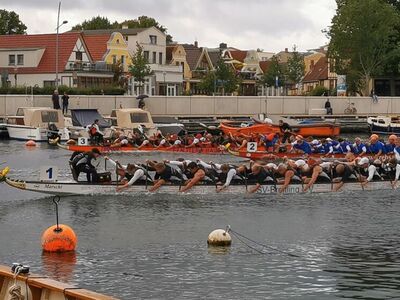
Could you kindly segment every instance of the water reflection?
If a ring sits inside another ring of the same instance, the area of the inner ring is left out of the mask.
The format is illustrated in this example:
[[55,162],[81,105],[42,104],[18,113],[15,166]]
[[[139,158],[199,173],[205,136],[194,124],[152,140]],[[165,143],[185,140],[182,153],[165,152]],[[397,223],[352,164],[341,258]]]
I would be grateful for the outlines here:
[[71,251],[62,253],[56,252],[42,252],[42,263],[43,269],[46,275],[47,276],[58,281],[66,282],[70,282],[72,281],[75,268],[77,260],[76,259],[76,251]]

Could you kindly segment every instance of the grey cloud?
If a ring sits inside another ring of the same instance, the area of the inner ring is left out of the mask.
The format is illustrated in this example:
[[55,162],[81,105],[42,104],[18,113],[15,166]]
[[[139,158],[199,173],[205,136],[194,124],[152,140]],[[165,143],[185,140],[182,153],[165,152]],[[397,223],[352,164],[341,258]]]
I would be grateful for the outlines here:
[[[163,25],[168,28],[168,32],[179,42],[192,42],[196,37],[202,45],[212,47],[223,41],[238,48],[249,49],[260,48],[277,51],[296,44],[302,49],[316,47],[325,42],[325,37],[320,31],[329,25],[334,12],[335,0],[210,0],[123,0],[111,2],[107,0],[64,0],[62,4],[62,18],[67,18],[70,26],[97,15],[107,16],[111,20],[121,21],[134,18],[143,15],[154,17]],[[58,1],[50,0],[20,0],[12,2],[0,0],[2,7],[16,11],[27,25],[30,33],[47,32],[52,32],[55,26],[57,5]]]

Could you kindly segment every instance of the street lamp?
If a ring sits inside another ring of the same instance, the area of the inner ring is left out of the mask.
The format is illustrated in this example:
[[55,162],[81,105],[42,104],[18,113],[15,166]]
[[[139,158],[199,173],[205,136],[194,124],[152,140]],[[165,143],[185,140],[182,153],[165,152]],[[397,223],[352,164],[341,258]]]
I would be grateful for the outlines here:
[[61,5],[61,1],[59,2],[58,11],[57,23],[56,32],[56,81],[55,85],[57,90],[59,84],[58,71],[58,66],[59,48],[59,28],[63,25],[68,23],[68,21],[64,20],[60,25],[59,22]]
[[167,92],[166,79],[165,80],[166,75],[166,71],[163,71],[164,86],[164,90],[165,96],[167,96]]

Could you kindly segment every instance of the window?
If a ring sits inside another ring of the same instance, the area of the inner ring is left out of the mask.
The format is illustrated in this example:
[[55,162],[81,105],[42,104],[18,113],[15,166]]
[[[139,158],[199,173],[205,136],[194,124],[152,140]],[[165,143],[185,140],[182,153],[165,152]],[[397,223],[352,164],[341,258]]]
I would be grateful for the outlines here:
[[43,111],[41,112],[42,122],[45,123],[50,123],[48,122],[57,123],[58,121],[58,113],[54,111]]
[[13,54],[14,55],[9,55],[9,65],[15,65],[15,55]]
[[121,65],[124,66],[125,66],[125,56],[123,55],[121,55]]
[[184,62],[181,62],[182,69],[182,73],[184,73],[185,69],[184,71],[184,66],[185,66]]
[[159,54],[159,64],[163,64],[163,54],[161,51]]
[[148,123],[149,121],[147,113],[132,113],[130,114],[131,122],[134,123]]
[[112,58],[113,64],[116,64],[117,63],[117,59],[116,55],[113,55]]
[[143,54],[146,61],[149,62],[149,51],[144,51],[143,53],[145,54]]
[[24,55],[22,54],[18,54],[17,57],[17,64],[20,65],[24,65]]
[[49,80],[45,81],[47,80],[43,81],[43,86],[46,87],[55,87],[55,81],[47,81]]
[[76,53],[75,51],[76,60],[82,61],[82,58],[83,56],[81,51],[77,51]]
[[153,35],[148,36],[150,37],[150,44],[154,44],[153,45],[157,44],[157,36]]
[[153,52],[152,55],[152,61],[154,64],[157,63],[156,58],[157,53],[155,52]]

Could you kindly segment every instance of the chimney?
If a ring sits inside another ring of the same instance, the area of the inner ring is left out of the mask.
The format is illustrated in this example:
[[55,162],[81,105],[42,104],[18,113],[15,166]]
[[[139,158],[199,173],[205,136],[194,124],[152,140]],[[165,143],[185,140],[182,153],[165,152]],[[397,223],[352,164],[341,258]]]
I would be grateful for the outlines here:
[[222,51],[223,50],[227,49],[227,44],[225,43],[220,43],[219,47]]
[[124,24],[122,25],[122,29],[128,29],[128,25]]
[[198,43],[197,39],[194,43],[194,45],[197,49],[198,45]]
[[288,48],[285,48],[285,52],[288,53]]

